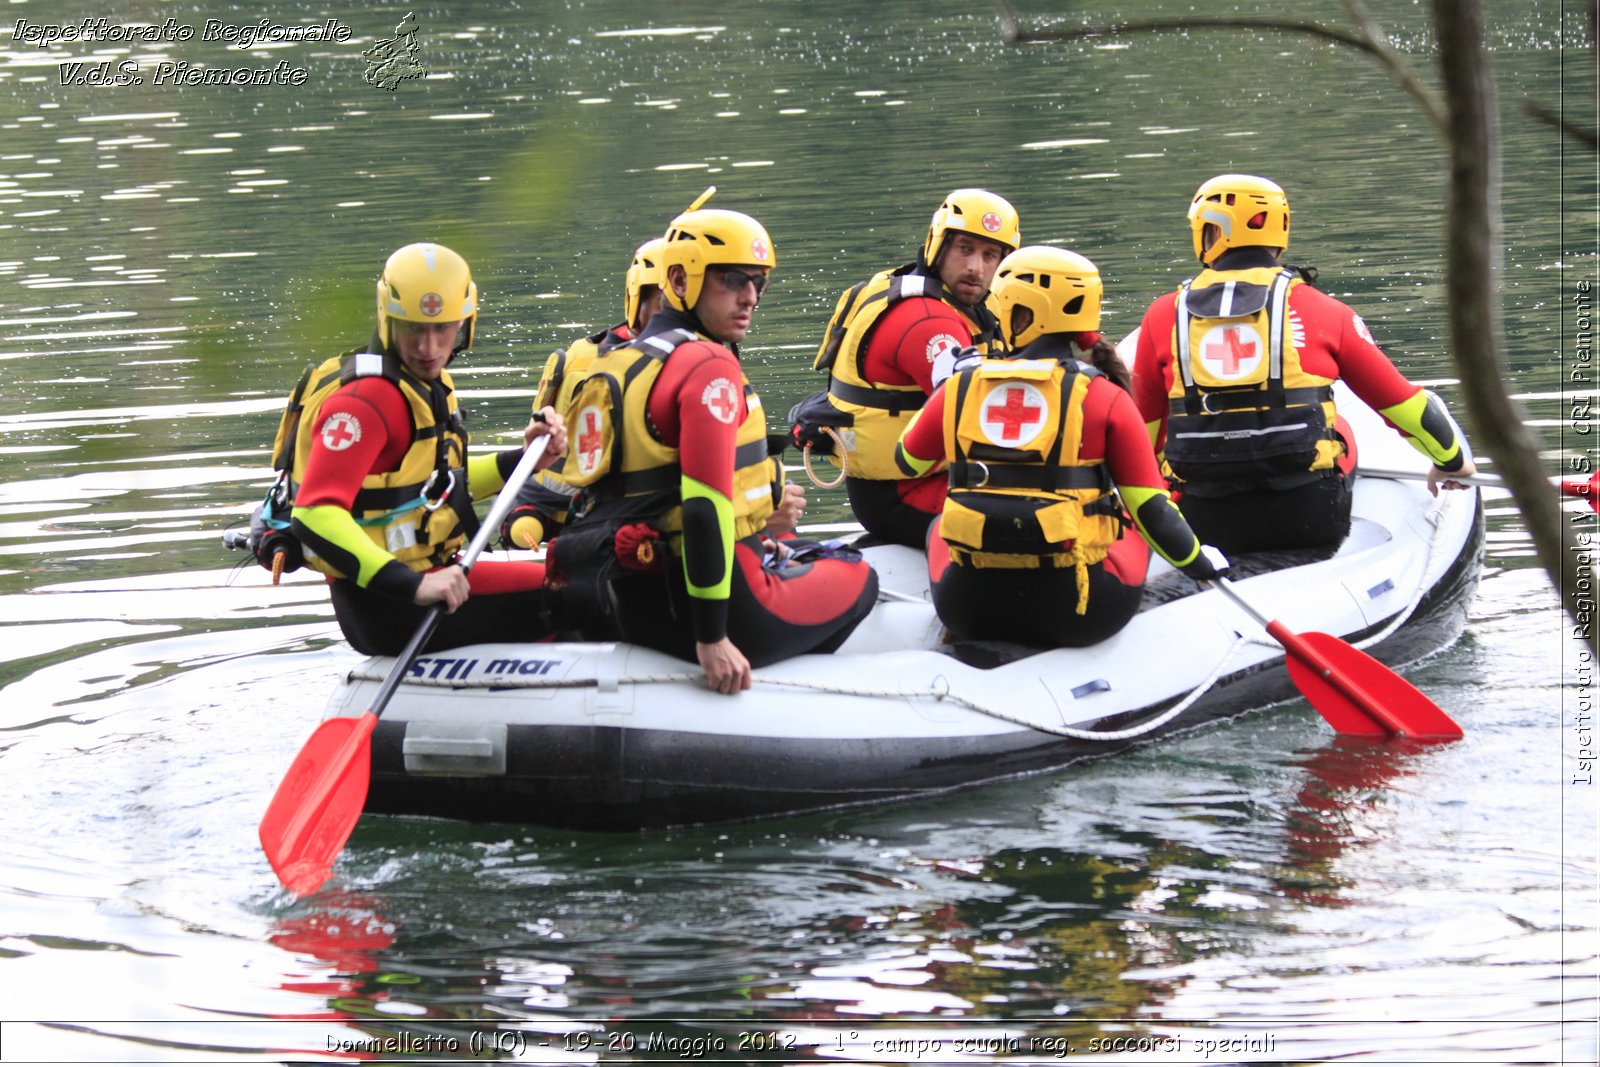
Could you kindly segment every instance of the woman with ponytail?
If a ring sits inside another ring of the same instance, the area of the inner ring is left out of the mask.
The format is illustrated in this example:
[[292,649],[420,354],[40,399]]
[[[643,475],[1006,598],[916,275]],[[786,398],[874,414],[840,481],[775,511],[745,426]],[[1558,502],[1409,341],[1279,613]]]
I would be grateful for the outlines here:
[[1102,642],[1123,628],[1137,611],[1148,563],[1147,544],[1190,577],[1209,580],[1226,572],[1227,562],[1216,550],[1201,545],[1170,499],[1141,417],[1131,398],[1129,370],[1099,331],[1103,287],[1095,265],[1078,254],[1050,246],[1026,246],[1010,254],[998,267],[993,286],[1003,335],[1012,349],[1005,359],[966,360],[933,394],[901,436],[895,459],[907,477],[920,477],[947,464],[950,494],[929,535],[928,556],[934,606],[955,639],[1003,640],[1039,647],[1079,647]]

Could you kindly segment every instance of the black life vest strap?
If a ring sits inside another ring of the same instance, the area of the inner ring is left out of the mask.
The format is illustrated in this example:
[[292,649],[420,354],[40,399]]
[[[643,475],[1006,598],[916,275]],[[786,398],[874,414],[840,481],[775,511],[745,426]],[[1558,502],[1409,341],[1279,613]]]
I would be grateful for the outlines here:
[[[1332,402],[1333,394],[1331,386],[1308,386],[1281,389],[1282,405],[1272,405],[1270,391],[1254,387],[1233,391],[1207,391],[1200,397],[1199,414],[1215,414],[1231,411],[1258,409],[1269,406],[1301,406]],[[1172,415],[1189,415],[1187,395],[1170,400],[1169,411]]]
[[843,382],[834,377],[829,383],[828,395],[859,406],[886,410],[893,416],[920,409],[928,397],[915,387],[907,390],[892,390],[861,386]]
[[1104,464],[1069,467],[1053,467],[1040,463],[991,465],[978,460],[964,459],[950,465],[950,488],[955,489],[986,489],[1029,490],[1051,492],[1063,490],[1109,490],[1110,483]]

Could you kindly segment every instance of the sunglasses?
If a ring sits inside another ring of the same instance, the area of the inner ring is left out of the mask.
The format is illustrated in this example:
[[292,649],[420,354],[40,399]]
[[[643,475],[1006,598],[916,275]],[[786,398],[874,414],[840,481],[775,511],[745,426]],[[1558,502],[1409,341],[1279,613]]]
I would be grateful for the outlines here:
[[727,290],[734,292],[742,292],[746,285],[753,285],[758,298],[762,295],[770,280],[767,274],[728,268],[714,268]]

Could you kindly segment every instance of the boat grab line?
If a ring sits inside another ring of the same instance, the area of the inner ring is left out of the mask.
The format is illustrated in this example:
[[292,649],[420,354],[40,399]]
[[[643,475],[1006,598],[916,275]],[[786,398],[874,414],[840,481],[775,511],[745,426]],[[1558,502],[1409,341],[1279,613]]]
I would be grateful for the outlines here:
[[[1205,680],[1178,703],[1156,717],[1133,727],[1114,731],[1096,731],[1053,725],[997,710],[955,693],[942,675],[939,686],[910,691],[874,689],[753,675],[756,685],[791,687],[831,694],[875,698],[948,700],[986,716],[1045,733],[1086,741],[1122,741],[1153,732],[1180,715],[1213,686],[1238,649],[1254,641],[1239,634]],[[405,678],[401,685],[461,689],[574,688],[598,686],[597,678],[516,677],[491,679]],[[696,682],[704,677],[696,671],[663,674],[615,677],[616,682],[636,685]],[[349,672],[347,681],[382,681],[386,674],[358,668]]]

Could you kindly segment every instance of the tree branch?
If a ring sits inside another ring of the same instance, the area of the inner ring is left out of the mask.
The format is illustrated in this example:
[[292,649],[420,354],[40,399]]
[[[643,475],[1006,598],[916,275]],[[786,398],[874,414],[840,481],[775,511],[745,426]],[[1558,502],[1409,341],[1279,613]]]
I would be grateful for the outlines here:
[[1563,118],[1557,113],[1540,104],[1529,103],[1524,105],[1524,112],[1536,120],[1577,141],[1582,145],[1591,149],[1600,148],[1600,132],[1593,127],[1585,127]]
[[1002,38],[1012,44],[1070,41],[1102,36],[1218,29],[1241,29],[1303,34],[1356,49],[1374,58],[1388,70],[1398,83],[1418,104],[1436,128],[1442,133],[1446,123],[1443,105],[1420,81],[1371,20],[1359,0],[1344,0],[1361,32],[1350,33],[1304,20],[1267,18],[1161,19],[1066,29],[1028,27],[1023,23],[1008,0],[994,0],[1000,16]]
[[[1479,0],[1434,0],[1434,16],[1439,38],[1442,81],[1450,104],[1448,145],[1450,161],[1446,283],[1449,337],[1476,434],[1488,447],[1525,521],[1536,552],[1574,621],[1586,618],[1587,578],[1568,562],[1586,558],[1575,525],[1567,520],[1544,472],[1537,439],[1520,407],[1507,395],[1498,286],[1500,279],[1500,177],[1494,88],[1485,53],[1483,16]],[[1583,627],[1590,651],[1600,650],[1600,627]]]
[[1396,81],[1421,108],[1439,133],[1443,136],[1448,128],[1445,105],[1425,87],[1401,54],[1391,46],[1386,35],[1371,16],[1362,0],[1344,0],[1345,6],[1360,32],[1361,38],[1368,43],[1370,52],[1385,66]]

